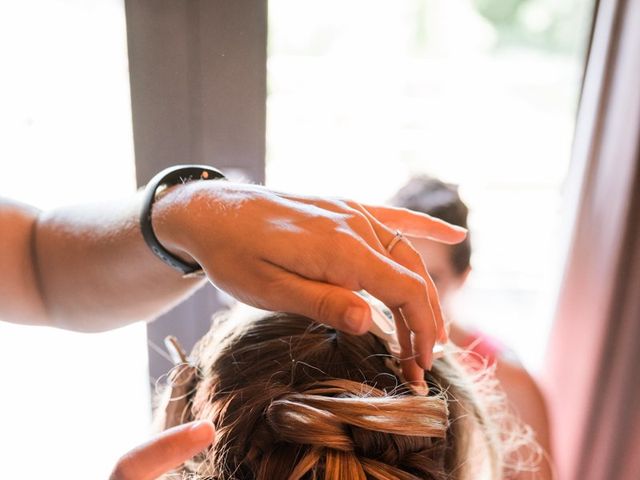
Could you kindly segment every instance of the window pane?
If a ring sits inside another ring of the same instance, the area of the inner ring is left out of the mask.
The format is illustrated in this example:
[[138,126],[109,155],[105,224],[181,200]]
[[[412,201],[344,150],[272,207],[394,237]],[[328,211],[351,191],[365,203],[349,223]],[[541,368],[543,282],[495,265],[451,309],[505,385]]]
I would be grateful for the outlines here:
[[306,193],[346,196],[369,202],[386,202],[413,174],[428,173],[460,185],[461,195],[469,206],[473,245],[472,274],[456,304],[455,318],[462,323],[476,325],[514,348],[528,366],[535,368],[540,364],[549,327],[553,285],[559,272],[557,234],[563,182],[567,171],[591,14],[592,1],[498,0],[311,1],[305,0],[269,0],[269,12],[268,185]]
[[[124,6],[121,0],[23,0],[19,2],[3,2],[0,8],[0,57],[3,61],[0,98],[0,195],[31,203],[45,209],[64,204],[105,199],[131,194],[135,190]],[[17,479],[60,478],[70,479],[106,478],[116,458],[148,434],[149,398],[145,327],[141,324],[104,334],[87,335],[49,329],[18,326],[0,322],[0,361],[3,387],[0,402],[0,477]]]

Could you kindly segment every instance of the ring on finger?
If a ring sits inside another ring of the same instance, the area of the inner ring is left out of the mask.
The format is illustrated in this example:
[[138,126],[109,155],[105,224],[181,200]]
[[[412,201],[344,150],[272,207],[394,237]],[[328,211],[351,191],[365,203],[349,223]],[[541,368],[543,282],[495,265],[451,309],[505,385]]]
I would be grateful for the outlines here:
[[386,248],[387,253],[390,254],[395,246],[401,241],[404,239],[404,236],[400,230],[396,230],[395,234],[391,241],[389,243]]

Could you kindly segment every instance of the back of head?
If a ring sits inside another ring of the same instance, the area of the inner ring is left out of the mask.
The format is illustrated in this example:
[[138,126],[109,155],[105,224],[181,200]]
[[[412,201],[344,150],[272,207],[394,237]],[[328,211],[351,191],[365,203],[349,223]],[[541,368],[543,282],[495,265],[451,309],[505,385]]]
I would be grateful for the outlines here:
[[220,480],[331,479],[368,479],[401,480],[469,478],[470,446],[474,437],[480,437],[496,473],[500,470],[500,449],[495,427],[485,407],[477,399],[473,384],[450,356],[436,360],[433,369],[424,376],[430,390],[427,396],[416,395],[404,385],[383,344],[374,335],[352,336],[295,315],[262,313],[253,319],[236,314],[216,324],[194,349],[192,360],[198,371],[181,402],[179,420],[167,419],[168,425],[198,419],[211,419],[216,427],[216,441],[212,447],[182,468],[183,478]]

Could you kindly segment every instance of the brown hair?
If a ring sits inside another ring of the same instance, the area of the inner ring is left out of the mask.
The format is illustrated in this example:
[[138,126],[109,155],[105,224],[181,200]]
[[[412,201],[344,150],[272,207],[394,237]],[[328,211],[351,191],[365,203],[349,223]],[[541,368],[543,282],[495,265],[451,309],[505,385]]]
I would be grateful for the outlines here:
[[[377,338],[371,334],[354,337],[296,315],[262,312],[256,319],[236,314],[216,323],[195,347],[191,359],[198,370],[181,402],[178,423],[198,419],[211,419],[216,427],[216,441],[210,449],[186,464],[177,472],[185,478],[203,480],[357,479],[400,480],[471,478],[472,453],[489,457],[495,478],[502,478],[502,446],[490,409],[478,399],[478,390],[450,354],[435,361],[433,369],[425,374],[429,396],[414,395],[389,365],[390,356]],[[474,435],[480,439],[480,448],[470,448]]]

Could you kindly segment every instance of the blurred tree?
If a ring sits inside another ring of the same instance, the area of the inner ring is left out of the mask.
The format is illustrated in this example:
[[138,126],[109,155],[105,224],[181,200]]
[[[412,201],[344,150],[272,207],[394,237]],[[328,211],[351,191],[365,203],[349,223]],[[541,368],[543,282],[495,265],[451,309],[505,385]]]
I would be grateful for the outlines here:
[[503,25],[514,25],[517,21],[517,17],[518,11],[523,4],[529,3],[530,0],[474,0],[474,3],[479,13],[480,13],[496,26]]
[[590,22],[584,17],[592,14],[594,0],[471,0],[477,11],[493,25],[498,33],[497,47],[532,47],[554,52],[574,54],[585,45],[585,37],[588,33]]

